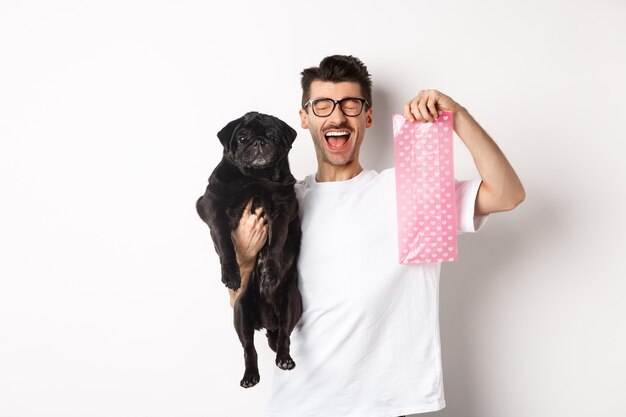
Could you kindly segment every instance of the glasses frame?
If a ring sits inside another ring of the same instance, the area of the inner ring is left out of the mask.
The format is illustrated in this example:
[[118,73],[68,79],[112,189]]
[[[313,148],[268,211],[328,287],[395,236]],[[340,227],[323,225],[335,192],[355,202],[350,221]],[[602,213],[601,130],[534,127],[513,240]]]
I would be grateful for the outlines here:
[[[334,111],[338,103],[341,111],[346,117],[358,117],[362,113],[365,106],[370,107],[369,103],[366,99],[362,98],[354,97],[347,97],[339,100],[335,100],[331,98],[323,97],[319,97],[321,98],[312,99],[305,103],[304,108],[310,105],[313,112],[317,117],[329,117]],[[329,114],[325,116],[321,116],[316,113],[314,106],[315,102],[322,100],[328,100],[333,102],[333,106]],[[350,115],[346,114],[343,108],[342,103],[348,100],[356,100],[360,101],[362,105],[360,110],[358,114],[354,115]]]

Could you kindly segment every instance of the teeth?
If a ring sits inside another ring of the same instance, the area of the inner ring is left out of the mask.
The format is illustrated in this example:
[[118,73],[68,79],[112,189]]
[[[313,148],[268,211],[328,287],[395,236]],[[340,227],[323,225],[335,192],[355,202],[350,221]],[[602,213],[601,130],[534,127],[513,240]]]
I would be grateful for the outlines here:
[[343,132],[331,131],[326,133],[326,136],[342,136],[349,135],[349,132]]

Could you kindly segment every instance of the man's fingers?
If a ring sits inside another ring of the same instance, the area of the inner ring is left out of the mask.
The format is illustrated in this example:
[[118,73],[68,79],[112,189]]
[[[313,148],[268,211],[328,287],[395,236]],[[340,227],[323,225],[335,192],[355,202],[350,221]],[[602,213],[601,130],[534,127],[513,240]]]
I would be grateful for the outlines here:
[[262,206],[257,207],[253,213],[252,210],[252,199],[250,199],[246,205],[242,216],[239,222],[240,226],[246,226],[249,228],[254,228],[258,224],[264,224],[267,220]]
[[250,198],[246,204],[245,208],[244,213],[247,213],[246,214],[251,212],[252,202],[253,202],[253,198]]
[[410,100],[404,104],[404,117],[409,121],[414,121],[414,118],[412,114],[410,109],[410,105],[412,101]]
[[421,100],[419,106],[418,106],[421,112],[423,117],[426,121],[431,122],[432,120],[432,118],[430,114],[426,105],[426,99],[422,99],[424,100]]
[[255,211],[254,215],[255,221],[258,220],[256,224],[263,225],[267,220],[262,206],[259,206]]
[[251,227],[255,228],[257,231],[265,225],[264,221],[265,221],[264,217],[261,217],[254,215],[250,217],[254,220],[252,220]]
[[250,221],[251,210],[253,198],[250,198],[246,204],[239,222],[241,224],[251,224]]
[[426,105],[433,119],[436,119],[438,116],[438,112],[436,106],[436,100],[434,97],[430,97],[427,101]]
[[424,120],[424,117],[423,117],[419,108],[419,102],[418,100],[414,100],[411,104],[411,112],[416,120],[420,121]]
[[404,104],[403,113],[404,117],[409,121],[421,121],[434,122],[439,117],[441,109],[438,105],[440,99],[443,95],[436,90],[420,90],[416,97],[415,97]]

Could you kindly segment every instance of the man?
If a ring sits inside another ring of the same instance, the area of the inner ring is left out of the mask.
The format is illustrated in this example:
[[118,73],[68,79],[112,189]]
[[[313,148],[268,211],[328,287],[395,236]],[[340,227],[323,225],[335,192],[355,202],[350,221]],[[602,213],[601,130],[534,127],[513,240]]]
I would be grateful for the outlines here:
[[[302,127],[309,129],[315,148],[318,165],[317,173],[296,184],[301,216],[303,237],[299,262],[299,285],[303,301],[303,314],[291,337],[291,353],[298,366],[289,372],[277,370],[274,375],[273,393],[267,411],[269,416],[373,416],[388,417],[434,411],[444,408],[438,317],[439,263],[400,265],[397,260],[397,234],[394,169],[377,172],[361,168],[359,153],[366,129],[372,125],[372,101],[370,76],[363,62],[351,56],[329,56],[319,66],[302,71],[303,98],[300,113]],[[490,213],[512,210],[525,199],[525,192],[517,175],[495,143],[462,106],[437,90],[424,90],[404,105],[405,119],[432,122],[442,110],[453,113],[454,129],[472,154],[481,178],[455,182],[458,233],[478,231]],[[263,212],[245,214],[233,235],[242,277],[242,288],[231,292],[231,306],[245,288],[258,251],[264,244],[267,234]]]

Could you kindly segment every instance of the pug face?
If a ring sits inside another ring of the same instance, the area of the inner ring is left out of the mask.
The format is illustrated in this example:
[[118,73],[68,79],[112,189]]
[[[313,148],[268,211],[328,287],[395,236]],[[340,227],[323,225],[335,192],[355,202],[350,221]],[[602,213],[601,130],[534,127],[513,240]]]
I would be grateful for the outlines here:
[[224,148],[225,152],[238,166],[249,169],[266,169],[274,166],[278,161],[286,156],[297,134],[291,127],[276,117],[256,112],[249,112],[240,118],[230,122],[217,134]]

